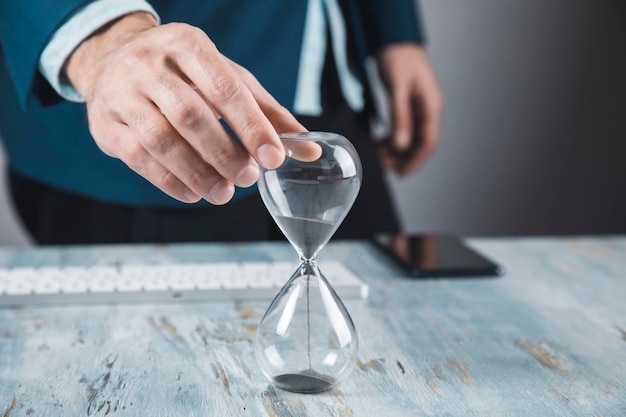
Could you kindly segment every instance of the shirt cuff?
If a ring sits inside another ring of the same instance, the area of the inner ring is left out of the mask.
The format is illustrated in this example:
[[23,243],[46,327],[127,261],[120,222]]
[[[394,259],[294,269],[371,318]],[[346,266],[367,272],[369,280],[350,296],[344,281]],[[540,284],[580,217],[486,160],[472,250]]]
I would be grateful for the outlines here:
[[39,63],[39,70],[58,94],[66,100],[79,103],[85,101],[81,94],[75,89],[63,71],[63,67],[67,59],[80,43],[102,26],[128,13],[143,11],[152,14],[160,23],[160,18],[150,4],[143,0],[96,0],[75,11],[63,25],[56,30],[40,56]]

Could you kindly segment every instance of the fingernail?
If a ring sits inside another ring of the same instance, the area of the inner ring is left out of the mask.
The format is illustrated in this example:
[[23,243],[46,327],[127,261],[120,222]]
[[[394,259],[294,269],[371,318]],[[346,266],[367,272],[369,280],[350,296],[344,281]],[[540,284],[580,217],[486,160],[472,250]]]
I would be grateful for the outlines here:
[[225,180],[222,180],[215,185],[210,192],[209,199],[212,204],[221,205],[227,203],[232,197],[234,193],[234,186],[229,182]]
[[257,181],[259,174],[259,170],[258,166],[255,162],[254,164],[250,164],[243,168],[237,177],[235,181],[236,184],[241,187],[248,187],[252,185]]
[[401,149],[405,149],[409,147],[410,143],[410,135],[409,131],[405,129],[395,131],[394,140],[396,148]]
[[279,150],[278,148],[273,145],[269,144],[264,144],[257,149],[257,156],[259,161],[263,167],[271,169],[276,168],[281,165],[284,159],[284,153]]

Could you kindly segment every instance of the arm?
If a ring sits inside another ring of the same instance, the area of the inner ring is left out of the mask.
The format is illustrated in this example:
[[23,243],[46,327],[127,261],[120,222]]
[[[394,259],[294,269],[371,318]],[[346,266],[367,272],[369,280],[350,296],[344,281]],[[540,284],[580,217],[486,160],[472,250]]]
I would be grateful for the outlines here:
[[0,39],[6,63],[21,104],[25,108],[29,95],[36,95],[38,99],[43,99],[45,95],[53,95],[52,91],[38,71],[38,62],[40,54],[51,35],[67,16],[79,7],[85,0],[33,1],[18,1],[2,0],[0,4]]
[[385,1],[377,0],[363,0],[361,4],[362,6],[362,14],[365,28],[367,28],[366,35],[370,54],[375,55],[383,48],[391,44],[409,42],[423,43],[425,39],[419,21],[418,11],[415,4],[415,0],[389,0]]
[[390,95],[391,109],[391,130],[389,138],[381,142],[380,150],[383,166],[393,170],[402,177],[422,166],[435,150],[439,139],[441,114],[443,106],[443,99],[436,78],[424,49],[421,45],[414,43],[388,45],[377,56],[379,71]]
[[439,128],[443,104],[442,95],[435,76],[423,46],[424,36],[419,24],[419,17],[414,0],[392,0],[383,3],[376,0],[366,0],[364,4],[364,21],[372,27],[368,40],[371,52],[377,61],[380,75],[390,97],[391,115],[391,130],[389,138],[381,142],[380,149],[383,166],[392,169],[401,176],[406,175],[420,167],[435,150],[439,137]]
[[[68,59],[65,71],[70,82],[86,101],[90,130],[97,144],[107,155],[121,159],[131,168],[168,194],[182,201],[192,202],[203,198],[214,204],[223,204],[230,200],[234,192],[234,185],[245,187],[252,185],[258,177],[257,161],[268,168],[279,166],[285,156],[277,132],[305,130],[291,114],[276,102],[248,71],[221,55],[209,38],[200,29],[181,23],[159,25],[151,15],[144,13],[132,13],[108,24],[81,43]],[[221,125],[220,117],[226,121],[241,140],[243,147],[234,142]]]

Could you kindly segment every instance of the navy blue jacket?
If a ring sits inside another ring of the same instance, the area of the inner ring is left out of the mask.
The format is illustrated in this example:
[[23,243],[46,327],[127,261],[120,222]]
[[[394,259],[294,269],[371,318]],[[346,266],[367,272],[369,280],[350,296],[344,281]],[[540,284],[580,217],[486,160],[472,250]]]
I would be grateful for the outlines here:
[[[0,132],[11,167],[23,175],[63,190],[107,202],[149,207],[173,207],[184,205],[169,197],[127,167],[123,162],[106,156],[98,148],[88,131],[85,105],[62,101],[37,70],[39,56],[51,35],[75,9],[84,4],[85,0],[0,0]],[[238,0],[174,1],[156,0],[151,2],[164,23],[175,21],[184,22],[203,28],[222,53],[250,70],[270,93],[289,109],[293,105],[307,1],[303,0]],[[390,43],[422,40],[413,0],[346,0],[343,4],[352,33],[358,44],[357,62],[362,62],[365,56]],[[364,71],[356,71],[360,77]]]

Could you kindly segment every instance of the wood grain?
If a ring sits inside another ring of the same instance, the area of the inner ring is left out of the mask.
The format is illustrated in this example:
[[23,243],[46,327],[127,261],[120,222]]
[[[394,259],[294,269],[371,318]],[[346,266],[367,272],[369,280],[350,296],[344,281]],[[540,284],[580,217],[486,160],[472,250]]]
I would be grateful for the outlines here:
[[[359,332],[360,350],[353,373],[333,391],[315,395],[294,394],[276,389],[264,378],[256,362],[253,343],[256,327],[270,301],[66,306],[10,308],[0,309],[0,415],[5,417],[26,416],[344,416],[626,416],[626,238],[620,237],[575,238],[471,239],[470,244],[506,267],[506,276],[499,278],[417,280],[408,278],[368,242],[334,242],[321,254],[321,269],[326,258],[340,260],[370,283],[369,299],[345,301]],[[0,265],[63,265],[254,260],[289,260],[295,257],[293,250],[283,242],[262,244],[63,247],[0,251]]]

